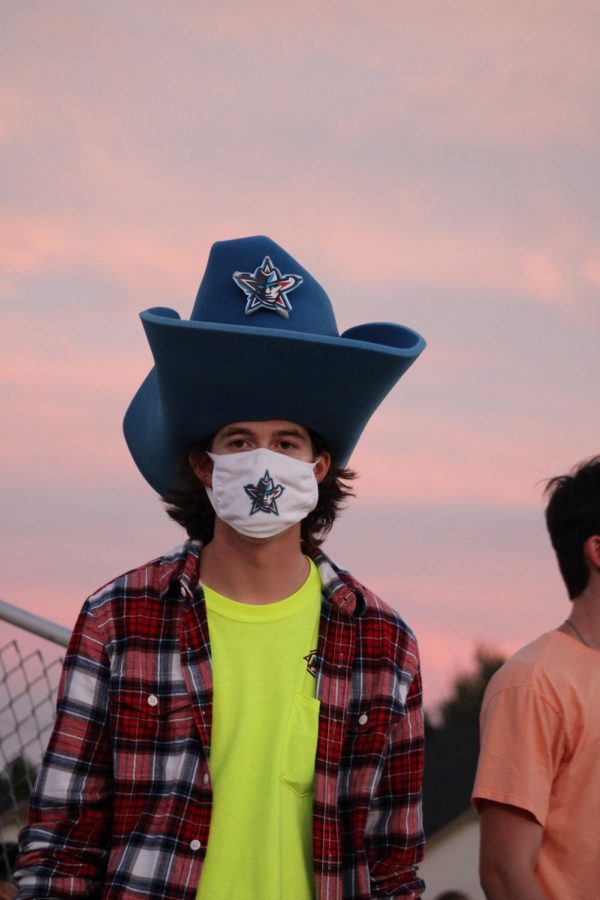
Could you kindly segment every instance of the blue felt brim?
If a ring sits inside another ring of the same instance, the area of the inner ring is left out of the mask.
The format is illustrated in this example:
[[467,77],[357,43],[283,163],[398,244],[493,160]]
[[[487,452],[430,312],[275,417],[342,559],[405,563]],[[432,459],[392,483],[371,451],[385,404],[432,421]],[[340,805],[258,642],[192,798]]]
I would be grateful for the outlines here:
[[182,488],[176,462],[191,446],[230,422],[283,419],[301,424],[324,437],[335,464],[345,466],[367,422],[381,401],[425,348],[425,340],[413,330],[391,323],[374,323],[353,327],[338,338],[297,332],[181,320],[173,310],[159,308],[146,311],[141,316],[156,364],[134,397],[125,416],[124,429],[127,444],[142,475],[158,493],[164,496]]

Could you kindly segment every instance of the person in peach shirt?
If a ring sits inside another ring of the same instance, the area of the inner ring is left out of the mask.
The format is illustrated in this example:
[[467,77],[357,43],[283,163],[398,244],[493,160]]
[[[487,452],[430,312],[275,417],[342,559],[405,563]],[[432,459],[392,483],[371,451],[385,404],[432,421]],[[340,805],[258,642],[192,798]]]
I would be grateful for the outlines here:
[[546,523],[573,608],[564,622],[517,652],[491,679],[484,698],[481,715],[481,751],[472,799],[481,816],[480,878],[487,900],[596,900],[600,882],[600,833],[598,827],[598,807],[600,795],[600,538],[600,455],[577,466],[571,473],[551,479],[547,486]]

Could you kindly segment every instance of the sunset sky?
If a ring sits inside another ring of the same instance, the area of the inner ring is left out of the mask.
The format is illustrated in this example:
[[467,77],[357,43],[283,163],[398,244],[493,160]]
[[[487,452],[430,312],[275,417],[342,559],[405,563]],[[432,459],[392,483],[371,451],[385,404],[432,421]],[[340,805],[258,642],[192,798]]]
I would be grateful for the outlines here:
[[207,2],[8,0],[0,13],[0,396],[2,407],[1,598],[71,627],[85,596],[105,581],[177,545],[184,535],[168,518],[130,459],[120,430],[124,411],[152,362],[137,313],[151,306],[171,306],[188,318],[212,241],[265,233],[284,246],[323,284],[332,299],[340,328],[388,319],[413,327],[427,338],[428,348],[369,423],[351,463],[359,472],[358,493],[326,544],[328,553],[401,612],[420,638],[426,703],[432,710],[482,641],[506,653],[565,619],[569,607],[543,526],[542,480],[600,451],[598,424],[600,293],[600,8],[597,0],[361,2]]

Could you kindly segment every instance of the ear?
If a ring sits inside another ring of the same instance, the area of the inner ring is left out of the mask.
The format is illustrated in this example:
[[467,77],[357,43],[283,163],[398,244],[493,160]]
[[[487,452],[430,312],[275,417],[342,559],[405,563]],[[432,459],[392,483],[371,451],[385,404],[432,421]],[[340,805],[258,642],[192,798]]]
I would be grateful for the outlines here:
[[192,449],[188,455],[188,460],[194,474],[199,481],[206,487],[212,487],[212,480],[213,462],[204,450]]
[[326,476],[331,464],[331,454],[327,451],[323,451],[320,455],[318,462],[314,465],[314,473],[317,483],[320,483]]
[[600,572],[600,535],[593,535],[586,540],[584,546],[584,555],[589,565],[593,567]]

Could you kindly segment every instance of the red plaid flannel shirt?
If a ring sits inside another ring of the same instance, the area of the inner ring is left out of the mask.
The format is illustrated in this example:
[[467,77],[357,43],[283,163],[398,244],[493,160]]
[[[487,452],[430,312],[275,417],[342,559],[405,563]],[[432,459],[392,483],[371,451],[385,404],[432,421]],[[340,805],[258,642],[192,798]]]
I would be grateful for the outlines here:
[[[199,544],[190,541],[172,553],[118,578],[86,601],[73,633],[60,685],[57,719],[31,801],[29,826],[22,833],[18,873],[19,897],[194,900],[200,879],[211,819],[210,749],[212,705],[210,651],[206,612],[199,580]],[[415,637],[395,612],[321,554],[315,555],[324,588],[317,660],[317,696],[321,702],[314,799],[314,865],[316,896],[321,900],[365,900],[372,897],[419,898],[423,886],[415,871],[422,854],[421,789],[423,758],[423,730],[419,665]]]

